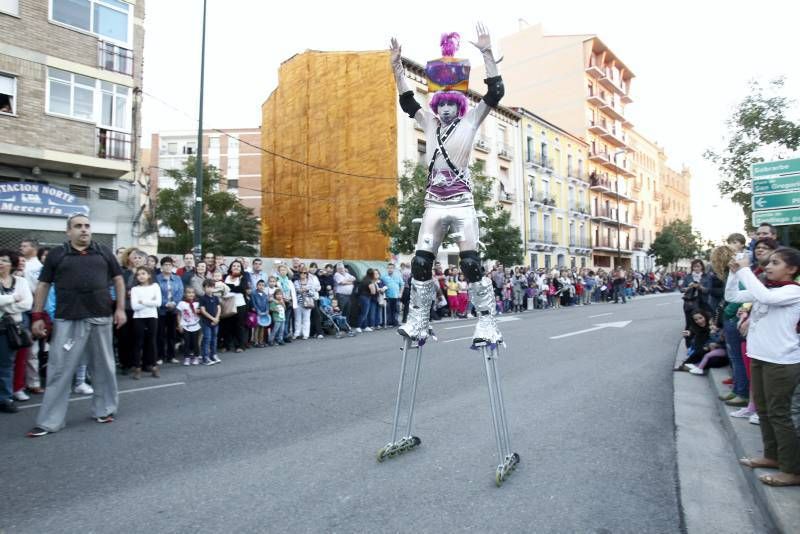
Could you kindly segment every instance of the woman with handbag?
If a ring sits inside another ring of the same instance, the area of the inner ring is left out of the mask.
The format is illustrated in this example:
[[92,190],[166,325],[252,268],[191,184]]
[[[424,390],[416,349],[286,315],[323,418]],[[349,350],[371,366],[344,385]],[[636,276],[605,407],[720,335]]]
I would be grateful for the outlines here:
[[292,338],[296,340],[300,336],[305,340],[309,339],[310,331],[310,321],[311,311],[315,306],[315,300],[318,296],[316,291],[312,287],[309,281],[308,272],[304,270],[299,273],[299,279],[294,282],[297,304],[294,310],[294,332]]
[[0,250],[0,401],[0,412],[7,413],[16,413],[18,410],[12,396],[14,360],[16,352],[24,346],[30,346],[31,342],[30,333],[22,327],[22,312],[31,310],[33,298],[27,282],[23,277],[15,277],[11,273],[18,268],[19,258],[16,252],[9,250]]
[[224,344],[229,351],[235,346],[235,353],[242,353],[247,342],[246,325],[248,310],[247,301],[249,297],[249,276],[246,276],[242,263],[238,260],[233,260],[228,268],[228,273],[224,281],[230,290],[236,309],[236,314],[224,318],[226,311],[223,307],[223,318],[221,322],[221,329],[224,333]]

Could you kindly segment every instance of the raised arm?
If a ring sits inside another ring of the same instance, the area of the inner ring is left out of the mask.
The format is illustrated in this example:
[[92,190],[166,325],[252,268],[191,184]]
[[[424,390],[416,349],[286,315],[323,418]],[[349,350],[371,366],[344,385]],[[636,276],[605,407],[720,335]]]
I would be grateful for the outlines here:
[[483,99],[489,107],[496,107],[504,95],[504,88],[502,80],[499,73],[498,64],[500,60],[495,60],[491,46],[491,39],[488,30],[481,22],[476,25],[477,40],[471,42],[481,53],[484,60],[486,76],[485,82],[488,86],[487,92]]
[[420,104],[415,100],[413,92],[409,87],[405,77],[404,69],[402,63],[401,46],[394,36],[391,40],[390,51],[391,64],[395,78],[401,109],[413,119],[421,108]]

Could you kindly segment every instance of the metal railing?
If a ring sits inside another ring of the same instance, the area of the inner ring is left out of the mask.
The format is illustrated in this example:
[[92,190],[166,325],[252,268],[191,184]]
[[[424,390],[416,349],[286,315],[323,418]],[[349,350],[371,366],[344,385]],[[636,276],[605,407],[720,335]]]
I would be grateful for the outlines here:
[[529,233],[529,241],[546,244],[559,244],[559,234],[552,232],[548,232],[541,230],[531,230]]
[[502,142],[498,142],[497,145],[498,156],[505,159],[510,160],[513,158],[513,150],[511,146],[507,144]]
[[490,146],[489,142],[486,137],[481,135],[477,135],[474,141],[474,147],[485,152],[490,152]]
[[543,204],[547,206],[556,206],[556,199],[550,194],[546,194],[541,191],[532,191],[530,197],[531,202]]
[[132,51],[104,41],[98,41],[98,66],[106,70],[120,73],[131,76],[133,75],[133,62],[134,56]]
[[128,160],[132,160],[132,136],[127,133],[110,130],[103,128],[97,128],[96,139],[97,149],[96,153],[97,157],[105,159]]

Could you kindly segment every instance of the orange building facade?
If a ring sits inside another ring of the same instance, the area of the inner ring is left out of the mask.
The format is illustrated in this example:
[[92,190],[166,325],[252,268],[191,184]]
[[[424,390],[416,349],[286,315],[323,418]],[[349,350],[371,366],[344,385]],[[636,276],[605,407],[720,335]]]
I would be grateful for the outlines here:
[[307,51],[288,59],[280,66],[278,87],[262,105],[262,227],[261,254],[268,257],[305,257],[386,259],[389,242],[377,229],[377,211],[387,198],[397,194],[397,146],[396,91],[387,51],[350,53]]

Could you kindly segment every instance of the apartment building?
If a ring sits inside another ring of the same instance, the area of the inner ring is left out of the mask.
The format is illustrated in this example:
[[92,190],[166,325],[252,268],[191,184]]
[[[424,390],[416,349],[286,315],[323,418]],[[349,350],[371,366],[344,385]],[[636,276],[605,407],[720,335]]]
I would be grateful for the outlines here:
[[526,218],[522,226],[526,253],[525,264],[535,268],[585,267],[591,265],[591,234],[590,197],[588,174],[586,170],[588,161],[588,145],[581,139],[523,108],[513,108],[521,117],[521,156]]
[[[540,24],[522,30],[500,40],[505,60],[502,65],[507,104],[533,110],[539,116],[582,139],[588,147],[588,163],[586,169],[590,182],[592,265],[607,268],[616,266],[635,267],[634,256],[643,262],[645,240],[638,238],[656,228],[641,228],[642,221],[657,222],[658,218],[650,219],[636,218],[637,206],[642,209],[653,200],[637,198],[636,150],[633,142],[634,130],[626,109],[632,102],[631,87],[635,74],[597,35],[545,35]],[[473,70],[473,80],[480,80],[484,75],[481,68]],[[679,205],[687,197],[679,197],[676,190],[675,202]],[[656,185],[661,188],[660,177]]]
[[690,196],[691,173],[689,169],[684,166],[680,171],[673,170],[666,163],[666,154],[662,151],[660,155],[661,163],[661,182],[663,186],[663,194],[660,200],[662,218],[659,222],[662,224],[657,226],[659,230],[666,224],[678,219],[685,221],[691,217]]
[[[308,51],[290,58],[280,66],[278,87],[263,105],[263,148],[295,161],[264,154],[262,175],[264,180],[262,254],[280,257],[295,256],[384,260],[388,256],[389,240],[377,230],[378,220],[376,213],[387,198],[399,195],[398,177],[404,170],[406,161],[425,164],[426,141],[423,133],[399,107],[388,52],[326,52]],[[500,105],[482,124],[473,148],[472,160],[483,164],[486,174],[495,178],[493,195],[499,205],[510,212],[512,224],[523,226],[525,205],[521,176],[519,113]],[[426,106],[430,98],[423,66],[409,59],[403,58],[408,83],[420,104]],[[457,263],[457,248],[440,250],[439,261]],[[469,94],[470,106],[476,106],[482,95],[472,90]]]
[[[220,171],[222,178],[219,188],[235,194],[242,204],[253,210],[257,218],[261,216],[261,128],[240,128],[236,129],[224,129],[204,130],[202,137],[203,163],[216,167]],[[197,155],[197,132],[181,131],[153,133],[151,139],[150,158],[148,163],[150,179],[150,196],[155,202],[158,189],[175,187],[174,180],[167,175],[167,171],[183,169],[189,157]]]
[[142,224],[140,189],[137,180],[140,128],[140,97],[142,82],[142,67],[144,0],[0,0],[0,246],[17,247],[22,237],[31,237],[49,245],[64,242],[65,217],[76,212],[90,213],[95,239],[112,247],[139,244],[146,232]]

